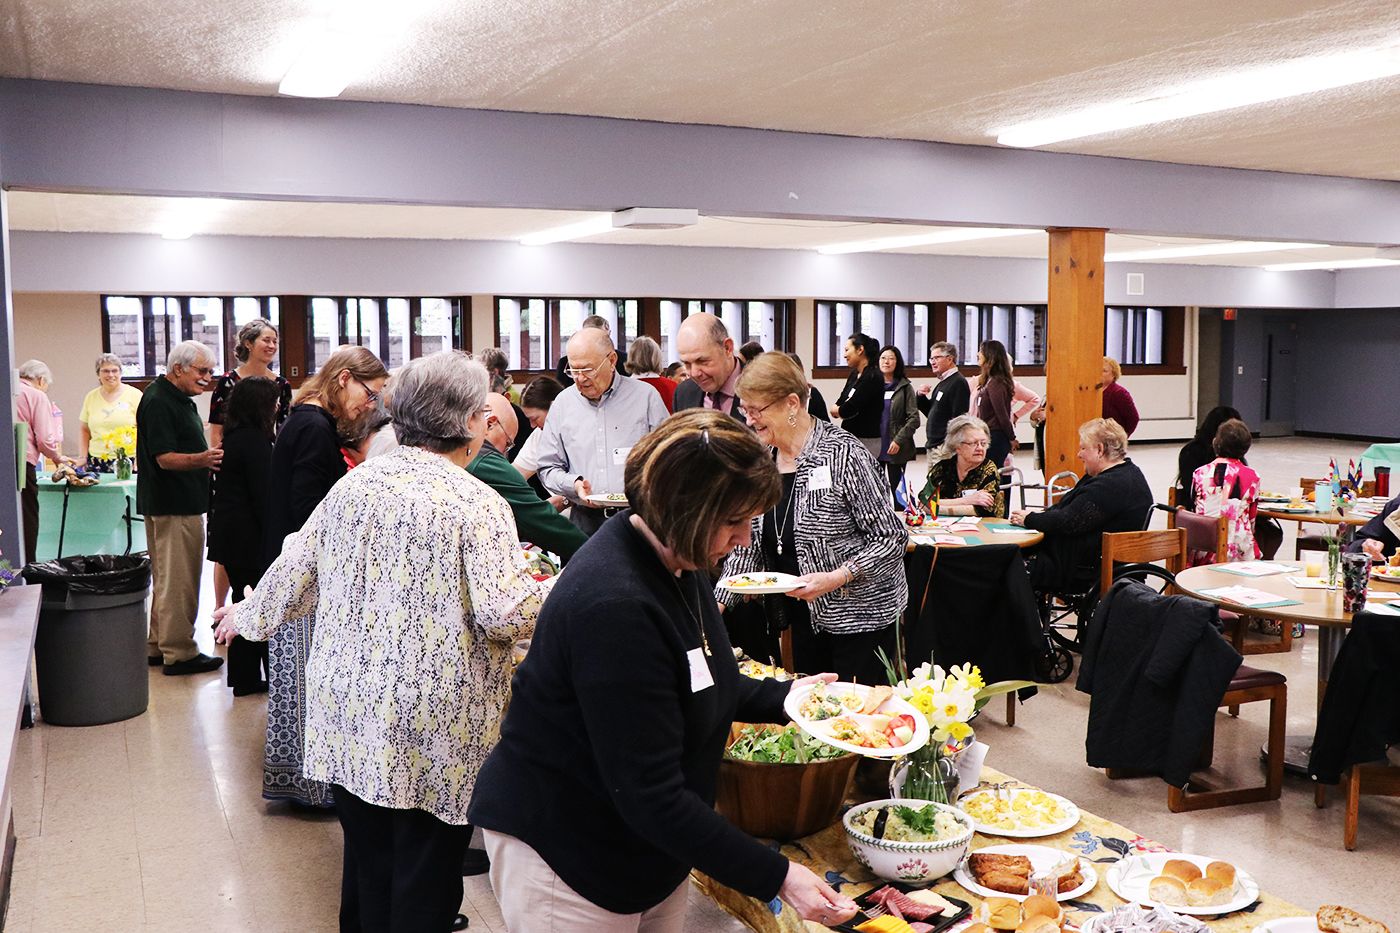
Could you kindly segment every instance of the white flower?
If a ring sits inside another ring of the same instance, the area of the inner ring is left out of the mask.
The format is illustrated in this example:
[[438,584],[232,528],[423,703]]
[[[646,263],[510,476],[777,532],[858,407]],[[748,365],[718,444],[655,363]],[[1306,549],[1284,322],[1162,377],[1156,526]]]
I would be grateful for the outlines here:
[[975,710],[975,696],[970,690],[953,688],[938,692],[933,699],[933,708],[928,717],[932,727],[944,727],[955,722],[966,722]]

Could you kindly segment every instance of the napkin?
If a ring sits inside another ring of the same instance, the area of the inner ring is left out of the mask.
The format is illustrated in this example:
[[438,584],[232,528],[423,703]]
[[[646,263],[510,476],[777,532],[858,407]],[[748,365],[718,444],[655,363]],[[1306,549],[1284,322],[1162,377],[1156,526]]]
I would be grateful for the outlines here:
[[989,746],[979,741],[975,741],[958,756],[957,763],[959,779],[958,795],[976,788],[980,782],[980,776],[985,758],[989,750]]

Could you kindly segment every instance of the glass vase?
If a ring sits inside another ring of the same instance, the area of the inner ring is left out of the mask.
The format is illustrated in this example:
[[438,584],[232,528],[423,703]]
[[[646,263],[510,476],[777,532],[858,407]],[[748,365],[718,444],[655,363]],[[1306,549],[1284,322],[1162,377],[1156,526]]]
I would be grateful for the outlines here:
[[120,481],[132,479],[132,462],[130,458],[123,453],[117,457],[115,465],[115,473],[116,479]]
[[919,799],[948,804],[956,804],[959,784],[957,757],[974,740],[970,736],[955,748],[949,748],[945,743],[932,741],[923,748],[905,757],[892,769],[889,789],[892,797]]
[[1341,547],[1339,541],[1334,538],[1328,541],[1327,574],[1327,584],[1329,589],[1337,588],[1339,580]]

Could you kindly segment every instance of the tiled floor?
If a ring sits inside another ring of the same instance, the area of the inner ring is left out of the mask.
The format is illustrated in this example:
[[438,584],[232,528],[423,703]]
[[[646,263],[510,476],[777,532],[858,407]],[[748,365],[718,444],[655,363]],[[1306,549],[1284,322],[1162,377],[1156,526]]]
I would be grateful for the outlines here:
[[[216,675],[169,679],[154,673],[149,712],[128,722],[89,728],[38,727],[21,735],[16,765],[15,826],[19,840],[7,931],[68,931],[95,928],[123,931],[330,931],[336,928],[341,838],[335,819],[295,813],[259,798],[265,706],[259,697],[234,699]],[[1314,810],[1310,785],[1290,777],[1282,801],[1178,816],[1167,812],[1164,785],[1156,779],[1110,782],[1084,765],[1083,740],[1088,700],[1067,684],[1045,689],[1022,710],[1015,729],[1004,727],[996,707],[978,721],[979,735],[992,746],[988,764],[1070,797],[1082,807],[1172,846],[1229,859],[1253,872],[1266,889],[1311,910],[1323,902],[1347,903],[1378,918],[1394,920],[1393,880],[1400,876],[1400,800],[1364,799],[1359,850],[1348,854],[1341,846],[1341,806]],[[1302,474],[1316,474],[1329,455],[1353,456],[1363,445],[1310,439],[1260,441],[1251,458],[1269,486],[1290,486]],[[1289,676],[1289,731],[1312,731],[1317,640],[1310,635],[1289,655],[1254,656],[1250,663],[1282,671]],[[1228,770],[1250,778],[1257,773],[1257,749],[1264,736],[1264,704],[1252,704],[1237,721],[1220,717],[1216,761]],[[485,878],[469,879],[463,907],[475,930],[505,931]],[[1133,451],[1155,489],[1164,491],[1174,472],[1177,445],[1151,445]],[[692,892],[689,931],[740,930],[738,925]],[[202,627],[203,648],[212,650],[207,627]]]

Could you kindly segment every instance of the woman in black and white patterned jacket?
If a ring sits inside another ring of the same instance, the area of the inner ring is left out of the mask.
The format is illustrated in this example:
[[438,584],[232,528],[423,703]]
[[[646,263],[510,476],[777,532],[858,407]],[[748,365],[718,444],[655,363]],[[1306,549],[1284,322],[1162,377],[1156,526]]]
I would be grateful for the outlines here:
[[[804,584],[779,603],[792,631],[794,665],[798,671],[835,671],[844,682],[883,683],[884,670],[875,653],[879,647],[893,658],[896,635],[894,623],[908,601],[903,559],[909,533],[893,507],[879,466],[859,439],[844,430],[811,417],[807,409],[808,384],[800,369],[785,354],[769,352],[746,366],[737,386],[743,413],[762,441],[773,448],[784,491],[777,505],[754,520],[750,545],[732,551],[724,566],[725,574],[777,571],[801,576]],[[724,589],[721,600],[731,606],[742,597]]]

